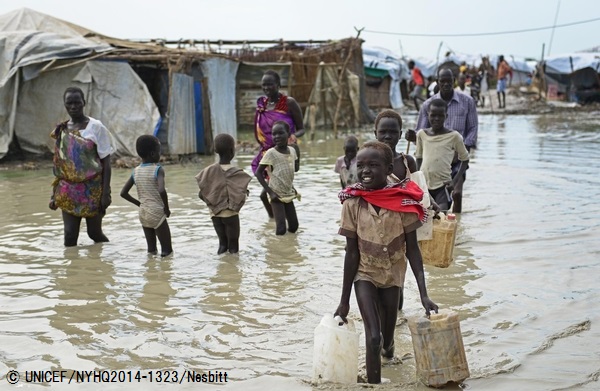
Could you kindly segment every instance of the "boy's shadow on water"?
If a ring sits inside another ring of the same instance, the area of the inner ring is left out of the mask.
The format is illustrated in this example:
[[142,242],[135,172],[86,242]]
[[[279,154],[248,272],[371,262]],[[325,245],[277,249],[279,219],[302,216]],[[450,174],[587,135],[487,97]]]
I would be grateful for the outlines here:
[[203,311],[210,314],[211,316],[220,317],[224,316],[232,320],[225,325],[228,333],[237,333],[239,329],[239,323],[238,318],[245,318],[245,308],[244,303],[245,297],[241,291],[242,277],[240,254],[223,253],[220,257],[216,272],[210,279],[210,283],[207,284],[207,294],[203,304]]
[[264,260],[265,264],[264,279],[259,280],[258,284],[262,291],[267,297],[275,300],[281,305],[285,307],[290,306],[297,310],[298,306],[303,304],[303,299],[304,279],[302,278],[301,271],[306,260],[299,250],[298,235],[301,235],[302,228],[296,233],[289,233],[279,236],[275,235],[274,230],[265,235],[265,256]]
[[110,303],[109,298],[115,297],[116,293],[113,288],[115,284],[114,275],[114,267],[112,262],[107,262],[102,256],[103,244],[95,244],[88,246],[78,246],[65,248],[64,257],[67,262],[64,267],[54,269],[56,274],[54,280],[58,298],[58,302],[54,308],[54,313],[48,317],[51,326],[65,333],[72,344],[84,347],[95,341],[94,335],[109,332],[110,322],[120,316],[118,309]]
[[170,284],[172,272],[172,257],[166,258],[161,258],[157,256],[148,255],[148,259],[144,266],[145,268],[144,277],[145,283],[142,289],[142,295],[139,301],[139,308],[137,313],[147,319],[139,319],[139,317],[133,317],[132,321],[138,326],[154,329],[158,331],[167,318],[177,316],[179,309],[167,305],[170,299],[176,292]]

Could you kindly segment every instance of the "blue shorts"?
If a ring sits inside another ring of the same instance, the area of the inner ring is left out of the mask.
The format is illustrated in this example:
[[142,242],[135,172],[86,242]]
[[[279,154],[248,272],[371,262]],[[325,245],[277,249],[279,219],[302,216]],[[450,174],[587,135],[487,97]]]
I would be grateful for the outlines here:
[[503,79],[498,79],[497,86],[497,91],[500,92],[505,92],[506,90],[506,78],[501,78]]

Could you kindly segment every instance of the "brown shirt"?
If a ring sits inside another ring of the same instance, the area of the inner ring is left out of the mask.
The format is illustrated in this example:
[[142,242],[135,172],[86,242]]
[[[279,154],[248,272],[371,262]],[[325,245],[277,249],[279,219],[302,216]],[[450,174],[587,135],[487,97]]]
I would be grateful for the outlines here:
[[247,189],[251,177],[241,169],[230,165],[225,171],[219,163],[215,163],[205,168],[195,177],[200,189],[201,199],[206,202],[212,216],[227,217],[219,214],[227,209],[238,213],[246,201]]
[[360,257],[358,272],[354,280],[366,280],[372,282],[377,288],[386,288],[394,286],[403,287],[407,265],[405,258],[405,233],[414,231],[422,225],[416,214],[396,212],[381,208],[378,214],[372,206],[360,197],[347,199],[343,205],[339,234],[351,238],[357,238]]

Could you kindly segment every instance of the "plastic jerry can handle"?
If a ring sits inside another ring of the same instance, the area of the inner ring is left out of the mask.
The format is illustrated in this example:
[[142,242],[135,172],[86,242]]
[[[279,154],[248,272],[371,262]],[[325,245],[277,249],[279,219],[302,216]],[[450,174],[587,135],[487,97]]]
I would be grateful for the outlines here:
[[343,326],[345,323],[341,317],[341,316],[338,315],[334,317],[335,320],[338,324],[338,326]]

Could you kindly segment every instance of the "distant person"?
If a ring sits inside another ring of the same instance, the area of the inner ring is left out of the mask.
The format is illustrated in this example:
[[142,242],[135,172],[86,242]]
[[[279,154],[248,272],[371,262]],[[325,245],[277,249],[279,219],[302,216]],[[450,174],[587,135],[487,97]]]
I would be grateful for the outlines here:
[[420,69],[416,66],[414,61],[410,60],[408,63],[408,67],[411,72],[412,82],[414,85],[413,91],[411,92],[410,96],[413,100],[416,110],[419,110],[419,102],[423,102],[425,100],[424,95],[426,94],[425,87],[425,79]]
[[471,89],[467,84],[466,86],[467,78],[466,74],[462,73],[460,73],[457,80],[457,85],[455,88],[456,91],[463,93],[469,96],[471,96]]
[[437,85],[437,81],[432,77],[430,77],[431,80],[429,80],[427,97],[428,99],[439,92],[439,86]]
[[399,295],[405,282],[406,254],[417,282],[422,304],[427,314],[438,311],[438,306],[428,297],[421,255],[417,239],[416,230],[421,224],[425,211],[420,201],[424,192],[413,182],[391,183],[388,179],[393,170],[392,151],[386,144],[371,140],[363,145],[357,154],[358,183],[341,191],[339,197],[343,205],[339,233],[346,237],[346,250],[344,262],[342,292],[339,305],[334,314],[340,316],[345,323],[350,307],[350,298],[353,285],[365,332],[366,350],[366,368],[368,383],[374,384],[381,383],[381,357],[393,359],[395,351],[394,335],[397,319]]
[[[139,217],[147,243],[147,254],[157,254],[157,236],[161,246],[161,257],[166,257],[173,252],[171,240],[171,234],[167,219],[171,214],[169,207],[167,193],[165,187],[165,170],[159,165],[161,145],[159,139],[151,135],[141,135],[136,141],[136,151],[142,159],[142,163],[134,169],[121,191],[121,197],[139,207]],[[128,191],[135,185],[137,189],[138,200],[131,196]]]
[[53,210],[61,208],[64,230],[64,245],[68,247],[77,245],[82,217],[86,220],[88,236],[96,243],[109,241],[102,229],[102,220],[111,202],[111,191],[110,187],[111,173],[110,157],[114,150],[111,141],[110,133],[100,121],[85,115],[84,110],[86,103],[83,91],[77,87],[68,87],[63,94],[63,104],[71,120],[59,123],[50,135],[55,141],[53,166],[54,177],[52,195],[48,206]]
[[489,89],[491,75],[493,74],[493,68],[490,64],[488,57],[483,57],[479,69],[478,73],[480,78],[480,93],[479,95],[480,99],[478,103],[480,102],[481,107],[485,107],[485,98],[488,93]]
[[474,100],[476,104],[476,106],[478,106],[481,98],[481,92],[480,94],[481,84],[481,77],[477,71],[476,73],[472,74],[470,78],[471,81],[469,86],[470,88],[470,95]]
[[[296,138],[304,135],[305,131],[303,123],[301,108],[295,99],[279,92],[281,85],[281,80],[279,74],[272,70],[267,70],[263,75],[261,80],[263,92],[266,95],[258,98],[255,119],[255,136],[260,146],[260,150],[251,163],[253,173],[256,173],[259,164],[266,151],[275,145],[272,134],[272,128],[277,121],[284,121],[288,124],[290,131],[290,138],[288,142],[296,151],[299,156],[299,149],[296,143]],[[270,218],[274,216],[265,190],[259,195]]]
[[334,172],[338,173],[340,177],[340,181],[342,189],[357,182],[356,157],[358,150],[358,139],[354,136],[351,135],[346,138],[344,142],[344,155],[339,157],[336,162],[334,169]]
[[510,76],[509,85],[512,83],[512,69],[508,63],[505,60],[503,55],[498,56],[497,75],[497,92],[499,104],[499,108],[505,108],[505,93],[507,85],[507,77]]
[[[458,180],[466,171],[469,159],[469,154],[463,142],[462,136],[457,132],[443,126],[447,116],[447,103],[441,99],[435,99],[430,102],[428,116],[431,127],[419,130],[417,134],[417,145],[415,155],[417,166],[424,174],[431,196],[443,211],[447,211],[452,201],[451,194]],[[452,179],[452,164],[456,154],[458,154],[459,168],[456,174]]]
[[239,217],[239,211],[245,203],[248,193],[248,185],[252,177],[241,169],[232,165],[231,161],[235,155],[235,141],[233,137],[227,134],[218,134],[214,140],[215,151],[219,156],[219,162],[211,165],[202,170],[195,177],[199,187],[199,197],[207,204],[213,225],[220,243],[216,254],[221,254],[227,252],[236,254],[239,250],[240,222]]
[[[456,130],[463,138],[465,146],[468,151],[476,148],[478,129],[478,116],[475,102],[471,97],[454,91],[454,77],[452,71],[447,68],[440,68],[436,77],[440,88],[440,92],[424,102],[419,113],[417,124],[417,129],[423,129],[432,127],[428,118],[430,102],[434,99],[442,98],[447,104],[447,117],[443,125],[449,129]],[[465,173],[456,182],[454,187],[452,209],[456,213],[462,212],[462,196],[464,180],[467,178]],[[416,133],[409,130],[406,135],[406,139],[410,141],[416,142]],[[458,161],[453,162],[453,178],[458,173],[459,165]]]
[[284,121],[278,121],[273,124],[272,131],[272,135],[275,146],[267,151],[262,158],[255,175],[269,197],[276,225],[276,235],[284,235],[286,232],[286,219],[287,221],[287,231],[295,233],[299,226],[297,215],[293,200],[300,197],[293,185],[294,173],[298,171],[300,166],[300,158],[295,149],[288,145],[288,139],[290,135],[290,127],[288,123]]

